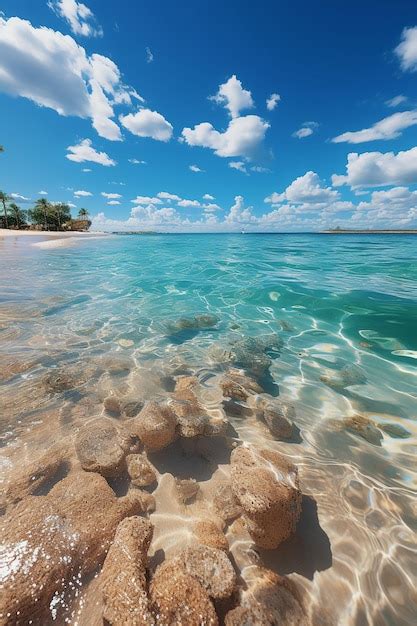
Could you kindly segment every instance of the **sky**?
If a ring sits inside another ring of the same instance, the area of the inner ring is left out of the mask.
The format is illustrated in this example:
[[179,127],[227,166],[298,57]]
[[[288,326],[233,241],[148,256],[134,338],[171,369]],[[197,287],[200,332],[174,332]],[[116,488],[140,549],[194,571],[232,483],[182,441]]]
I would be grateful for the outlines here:
[[0,143],[6,150],[0,154],[0,186],[24,209],[41,197],[69,203],[75,216],[80,207],[88,209],[95,230],[152,230],[174,232],[264,232],[318,231],[329,228],[417,228],[417,14],[415,0],[353,0],[347,4],[339,0],[277,2],[236,0],[159,0],[136,2],[129,0],[0,0]]

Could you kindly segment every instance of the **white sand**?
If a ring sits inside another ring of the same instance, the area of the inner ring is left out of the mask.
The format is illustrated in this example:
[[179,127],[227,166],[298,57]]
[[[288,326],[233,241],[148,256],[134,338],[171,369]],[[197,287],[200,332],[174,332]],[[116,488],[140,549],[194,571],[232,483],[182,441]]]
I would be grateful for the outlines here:
[[50,237],[58,238],[73,237],[94,237],[98,236],[109,235],[109,233],[90,231],[86,232],[78,231],[44,231],[26,230],[22,230],[0,229],[0,237],[22,237],[27,236]]

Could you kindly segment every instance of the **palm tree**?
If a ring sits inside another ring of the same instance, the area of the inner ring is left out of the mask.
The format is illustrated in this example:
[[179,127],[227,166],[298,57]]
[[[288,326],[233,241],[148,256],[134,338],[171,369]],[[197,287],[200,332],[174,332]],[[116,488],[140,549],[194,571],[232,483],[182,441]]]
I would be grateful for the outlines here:
[[86,208],[81,208],[78,213],[78,217],[81,219],[87,219],[87,218],[89,214],[88,210],[84,209]]
[[16,221],[17,228],[20,229],[21,221],[21,211],[20,207],[16,204],[14,203],[10,203],[9,206],[13,213]]
[[48,213],[50,210],[50,203],[44,198],[40,198],[42,199],[37,200],[34,207],[39,209],[43,212],[44,220],[44,229],[48,231],[48,223],[47,216],[48,218]]
[[4,217],[5,227],[8,228],[8,220],[6,204],[9,200],[9,199],[6,193],[2,191],[0,191],[0,201],[2,202],[3,206]]

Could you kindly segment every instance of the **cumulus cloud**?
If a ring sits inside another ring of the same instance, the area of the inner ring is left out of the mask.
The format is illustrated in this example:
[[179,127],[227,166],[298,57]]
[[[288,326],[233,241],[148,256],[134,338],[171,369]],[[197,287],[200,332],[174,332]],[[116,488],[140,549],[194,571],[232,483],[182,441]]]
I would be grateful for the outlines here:
[[86,51],[72,37],[46,27],[36,28],[28,21],[15,17],[5,19],[0,17],[0,91],[10,95],[23,97],[31,100],[40,106],[49,108],[64,116],[75,116],[92,120],[93,125],[100,136],[110,140],[122,140],[120,129],[114,120],[114,107],[121,104],[132,105],[132,99],[144,102],[136,91],[122,83],[120,70],[112,60],[99,54],[87,55]]
[[228,163],[228,166],[232,169],[234,169],[246,174],[247,174],[246,164],[244,162],[240,161],[232,161]]
[[238,157],[253,158],[264,138],[266,132],[269,127],[268,123],[258,116],[254,115],[241,116],[231,120],[227,129],[223,132],[219,132],[208,122],[201,123],[192,128],[184,128],[181,134],[188,145],[205,147],[214,150],[215,154],[221,157]]
[[305,122],[300,129],[299,129],[292,134],[293,137],[301,139],[310,136],[314,133],[315,129],[319,126],[317,122],[312,121],[310,122]]
[[160,141],[166,142],[171,139],[173,132],[173,126],[159,113],[146,108],[139,110],[136,114],[121,115],[119,119],[123,126],[127,128],[132,134],[142,137],[148,137]]
[[273,111],[281,100],[281,96],[280,95],[276,93],[272,93],[266,101],[266,106],[269,111]]
[[207,200],[212,201],[216,198],[215,197],[207,193],[203,195],[203,199]]
[[199,167],[198,166],[193,164],[194,165],[190,165],[189,168],[192,172],[196,173],[200,173],[205,171]]
[[409,28],[405,28],[402,33],[400,44],[394,50],[400,61],[401,67],[403,71],[410,71],[412,72],[417,71],[417,26]]
[[59,16],[66,20],[74,34],[89,37],[102,36],[103,32],[101,27],[97,25],[95,17],[91,10],[84,4],[75,0],[48,0],[48,6]]
[[118,199],[122,198],[122,195],[117,193],[113,193],[101,192],[101,195],[106,198],[110,200],[114,199]]
[[332,143],[338,143],[345,142],[354,144],[377,140],[387,140],[394,139],[400,136],[403,130],[417,124],[417,110],[398,112],[379,121],[372,126],[363,130],[346,132],[332,139]]
[[409,150],[396,153],[392,152],[382,153],[381,152],[349,153],[346,167],[347,171],[346,175],[333,175],[332,178],[333,185],[338,186],[347,184],[353,187],[372,187],[392,185],[400,185],[413,184],[417,183],[417,146]]
[[297,178],[287,187],[283,193],[279,193],[275,192],[265,199],[265,202],[275,204],[286,201],[292,203],[315,204],[313,205],[328,204],[339,200],[340,196],[339,192],[329,187],[323,187],[318,174],[312,171],[308,171],[304,175]]
[[386,101],[385,102],[386,105],[391,108],[394,108],[401,105],[408,101],[407,97],[403,95],[398,95]]
[[48,195],[48,192],[44,190],[42,190],[38,192],[38,195]]
[[256,219],[252,214],[252,207],[245,207],[245,205],[243,196],[239,195],[234,197],[234,203],[230,209],[229,213],[225,216],[224,220],[226,224],[247,224],[255,221]]
[[77,197],[89,197],[93,195],[91,192],[84,190],[76,190],[78,191],[74,191],[74,196]]
[[163,200],[167,200],[168,202],[173,201],[180,201],[181,199],[178,195],[169,193],[170,192],[159,192],[157,195],[157,197]]
[[199,208],[203,205],[197,200],[193,200],[183,199],[178,202],[178,206],[185,208]]
[[93,162],[105,166],[115,166],[116,162],[112,159],[104,152],[96,151],[92,146],[92,141],[89,139],[83,139],[80,143],[73,146],[68,146],[67,149],[68,153],[65,158],[78,163],[89,161],[87,162]]
[[31,202],[31,199],[21,194],[14,192],[12,193],[10,193],[10,197],[14,199],[14,200],[18,200],[19,202],[24,203]]
[[121,204],[120,201],[116,200],[111,200],[106,203],[109,205],[119,205]]
[[238,117],[241,110],[253,108],[254,104],[252,97],[251,92],[243,88],[241,81],[237,79],[236,75],[232,75],[225,83],[220,85],[217,94],[210,97],[210,99],[223,106],[228,110],[232,118]]
[[141,196],[138,195],[135,199],[131,201],[134,204],[143,205],[147,205],[152,204],[150,205],[158,204],[162,204],[162,203],[161,199],[157,197]]

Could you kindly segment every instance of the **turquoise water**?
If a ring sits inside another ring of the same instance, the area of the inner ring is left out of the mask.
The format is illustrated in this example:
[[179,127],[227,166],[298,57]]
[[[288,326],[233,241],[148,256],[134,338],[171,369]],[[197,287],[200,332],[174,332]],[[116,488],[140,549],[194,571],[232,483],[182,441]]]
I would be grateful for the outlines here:
[[[249,421],[235,418],[234,426],[242,439],[277,447],[299,465],[303,491],[316,500],[319,526],[328,539],[331,554],[321,555],[310,546],[311,562],[304,567],[275,565],[292,575],[308,596],[314,615],[326,608],[327,624],[415,624],[415,556],[417,396],[417,236],[241,235],[225,235],[176,235],[118,236],[74,241],[69,247],[37,247],[22,238],[0,240],[2,276],[0,290],[0,361],[4,379],[2,386],[2,432],[9,469],[21,450],[38,449],[70,431],[79,420],[101,412],[103,396],[110,392],[122,395],[139,389],[144,399],[169,393],[169,376],[181,371],[196,373],[206,391],[207,408],[218,406],[217,381],[225,366],[218,354],[242,338],[278,333],[284,342],[262,379],[267,391],[294,403],[300,435],[298,442],[279,444]],[[342,426],[345,419],[359,413],[377,425],[394,424],[400,428],[401,437],[384,433],[378,446]],[[52,368],[64,368],[80,377],[78,392],[49,396],[40,389],[40,379]],[[172,331],[175,319],[209,312],[219,320],[213,328]],[[129,376],[115,379],[110,371],[97,373],[96,362],[114,354],[128,362]]]

